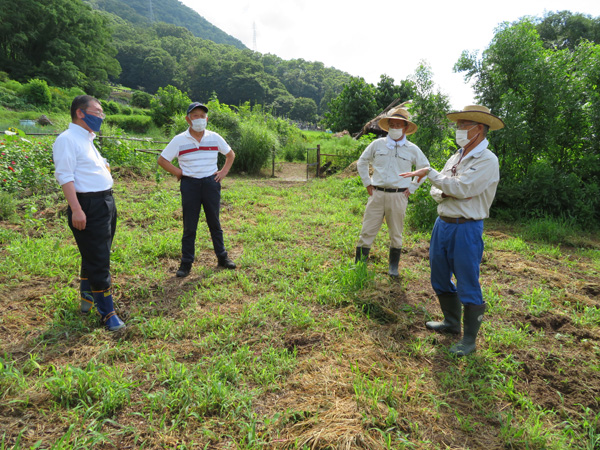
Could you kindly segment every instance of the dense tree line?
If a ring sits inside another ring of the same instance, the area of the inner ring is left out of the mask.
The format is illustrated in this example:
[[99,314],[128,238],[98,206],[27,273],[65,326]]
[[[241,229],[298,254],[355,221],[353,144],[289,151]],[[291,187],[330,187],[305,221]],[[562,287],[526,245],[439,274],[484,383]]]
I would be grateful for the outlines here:
[[118,76],[120,69],[109,26],[110,20],[103,14],[99,14],[79,0],[0,0],[0,70],[5,71],[13,80],[24,81],[35,78],[43,79],[56,86],[67,87],[78,86],[93,95],[104,96],[111,92],[107,85],[108,78]]

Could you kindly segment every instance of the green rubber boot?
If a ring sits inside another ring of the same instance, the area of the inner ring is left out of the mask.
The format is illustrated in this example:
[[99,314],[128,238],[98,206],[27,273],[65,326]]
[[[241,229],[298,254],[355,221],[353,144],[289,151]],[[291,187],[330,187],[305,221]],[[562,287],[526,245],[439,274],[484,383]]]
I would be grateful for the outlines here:
[[401,248],[390,248],[389,253],[389,270],[388,274],[393,277],[399,277],[398,267],[401,253]]
[[362,260],[366,263],[367,260],[369,255],[370,249],[371,248],[361,247],[357,247],[356,250],[355,263],[357,263]]
[[480,305],[466,304],[464,307],[464,316],[463,320],[464,330],[464,334],[462,340],[450,348],[450,352],[458,356],[465,356],[476,350],[476,338],[482,322],[484,314],[487,308],[487,304],[484,303]]
[[462,306],[457,293],[446,293],[438,295],[438,297],[440,306],[444,316],[444,320],[440,322],[438,321],[432,321],[426,322],[426,327],[435,331],[444,333],[457,334],[461,334],[461,318]]

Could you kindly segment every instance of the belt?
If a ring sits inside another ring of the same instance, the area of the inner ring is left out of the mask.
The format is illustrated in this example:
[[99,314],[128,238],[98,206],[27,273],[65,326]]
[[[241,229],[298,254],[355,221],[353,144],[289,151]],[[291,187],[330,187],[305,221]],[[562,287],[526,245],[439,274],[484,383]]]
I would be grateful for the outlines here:
[[474,219],[466,218],[462,217],[454,218],[443,216],[439,216],[439,218],[445,222],[449,223],[462,224],[468,222],[474,222],[478,220]]
[[111,189],[107,189],[109,190],[95,192],[91,192],[79,193],[78,191],[77,196],[80,197],[101,197],[108,196],[113,194],[113,190]]
[[396,193],[397,192],[403,192],[407,190],[407,188],[384,188],[377,186],[373,186],[373,188],[380,191]]

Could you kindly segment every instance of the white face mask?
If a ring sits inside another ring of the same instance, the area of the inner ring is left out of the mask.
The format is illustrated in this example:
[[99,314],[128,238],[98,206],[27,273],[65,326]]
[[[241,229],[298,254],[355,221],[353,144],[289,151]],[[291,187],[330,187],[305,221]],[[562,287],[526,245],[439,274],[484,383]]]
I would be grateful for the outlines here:
[[192,123],[191,127],[194,131],[199,132],[206,130],[207,120],[206,118],[198,118],[200,119],[195,119],[191,121]]
[[404,133],[403,129],[401,129],[389,128],[388,133],[388,135],[392,140],[396,141],[402,138],[402,137]]
[[471,140],[469,139],[468,138],[468,132],[473,128],[477,126],[478,125],[473,126],[467,130],[459,129],[456,130],[455,135],[455,139],[457,144],[462,148],[463,148],[468,145]]

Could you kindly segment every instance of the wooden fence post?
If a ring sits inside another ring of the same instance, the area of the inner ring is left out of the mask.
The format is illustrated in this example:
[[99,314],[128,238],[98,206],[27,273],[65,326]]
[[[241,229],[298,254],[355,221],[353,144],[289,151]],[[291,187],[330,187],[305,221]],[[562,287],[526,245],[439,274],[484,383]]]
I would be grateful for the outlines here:
[[317,145],[317,150],[316,173],[316,177],[317,179],[320,178],[320,173],[321,159],[320,148],[320,144]]

